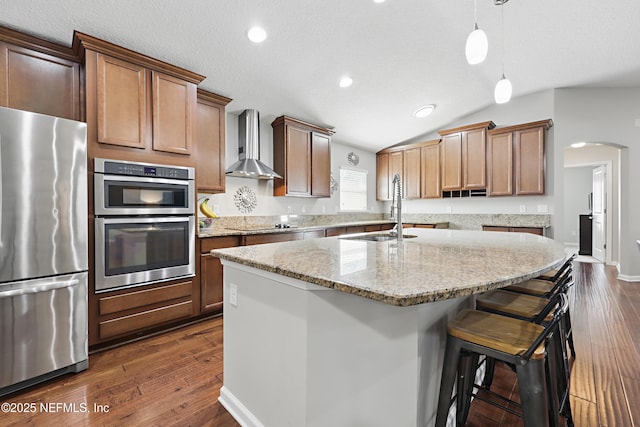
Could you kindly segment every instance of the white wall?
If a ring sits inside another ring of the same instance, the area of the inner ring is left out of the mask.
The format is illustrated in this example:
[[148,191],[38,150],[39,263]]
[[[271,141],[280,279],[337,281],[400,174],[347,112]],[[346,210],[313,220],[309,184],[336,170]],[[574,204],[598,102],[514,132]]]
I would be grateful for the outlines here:
[[577,246],[579,243],[579,215],[590,213],[588,198],[592,191],[593,185],[592,186],[593,166],[584,166],[582,167],[566,167],[564,171],[565,194],[564,203],[565,210],[564,215],[564,231],[561,236],[557,236],[558,239],[562,238],[564,243]]
[[[640,248],[636,242],[640,237],[640,200],[638,188],[640,181],[640,128],[636,123],[640,123],[640,88],[571,88],[555,90],[555,146],[554,157],[560,159],[566,147],[575,142],[608,142],[624,147],[620,152],[620,198],[617,203],[619,211],[619,270],[621,279],[640,281]],[[555,182],[555,200],[562,200],[564,193],[564,182]],[[564,220],[564,208],[556,204],[558,227],[562,228]],[[562,168],[561,163],[556,165],[556,174]]]
[[[337,191],[329,198],[281,197],[273,197],[273,181],[242,178],[227,176],[226,181],[226,193],[211,195],[209,204],[215,209],[217,214],[223,216],[245,215],[238,210],[234,203],[234,195],[240,186],[246,186],[255,192],[257,199],[257,207],[249,215],[281,215],[289,213],[296,214],[334,214],[338,212],[339,206],[339,195]],[[352,151],[359,156],[360,161],[357,167],[368,171],[368,206],[369,212],[379,212],[379,204],[376,200],[376,180],[375,172],[376,162],[375,153],[346,145],[332,142],[331,147],[331,171],[336,180],[339,180],[339,171],[341,166],[352,167],[347,164],[347,154]],[[237,161],[238,139],[238,116],[227,112],[226,121],[226,167],[230,166]],[[261,120],[260,126],[261,134],[260,160],[269,166],[273,168],[273,144],[271,120]],[[205,193],[199,195],[201,198]]]

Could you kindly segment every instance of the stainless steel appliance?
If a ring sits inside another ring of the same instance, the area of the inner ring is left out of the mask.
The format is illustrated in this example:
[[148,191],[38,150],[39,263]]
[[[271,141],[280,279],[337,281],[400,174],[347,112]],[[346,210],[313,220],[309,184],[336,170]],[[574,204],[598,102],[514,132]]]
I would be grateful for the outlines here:
[[193,276],[195,275],[195,189],[193,168],[100,159],[95,159],[94,167],[95,255],[95,291],[102,292]]
[[87,196],[86,124],[59,118],[0,107],[0,395],[5,395],[65,372],[78,372],[88,367],[87,301],[88,259],[87,236],[88,225]]

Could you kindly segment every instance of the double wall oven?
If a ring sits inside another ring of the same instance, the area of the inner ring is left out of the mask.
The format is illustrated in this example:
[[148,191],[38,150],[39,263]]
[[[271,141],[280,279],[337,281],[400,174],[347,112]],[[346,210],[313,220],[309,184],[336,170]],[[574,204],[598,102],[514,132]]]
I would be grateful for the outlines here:
[[95,291],[100,292],[145,285],[157,282],[195,276],[195,199],[194,168],[100,159],[94,159],[95,273]]

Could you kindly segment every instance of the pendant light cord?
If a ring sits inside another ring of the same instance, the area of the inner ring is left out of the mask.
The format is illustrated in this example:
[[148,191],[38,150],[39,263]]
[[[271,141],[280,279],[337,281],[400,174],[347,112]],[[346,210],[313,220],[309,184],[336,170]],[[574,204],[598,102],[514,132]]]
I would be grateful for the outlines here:
[[504,78],[504,46],[505,42],[504,35],[504,9],[503,11],[504,6],[504,2],[502,2],[501,7],[501,36],[502,40],[501,53],[502,59],[501,57],[502,69],[502,78]]

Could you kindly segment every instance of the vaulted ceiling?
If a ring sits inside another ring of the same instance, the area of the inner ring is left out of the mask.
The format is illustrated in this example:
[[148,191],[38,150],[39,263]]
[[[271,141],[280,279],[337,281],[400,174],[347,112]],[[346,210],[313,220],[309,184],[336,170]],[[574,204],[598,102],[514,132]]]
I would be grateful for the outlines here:
[[[477,22],[489,38],[489,54],[483,64],[467,65],[464,54],[465,39],[474,26],[474,1],[387,0],[382,3],[363,0],[0,0],[0,24],[69,46],[75,29],[207,76],[200,87],[235,99],[226,111],[237,114],[246,108],[259,109],[263,123],[283,114],[335,128],[334,140],[373,151],[440,129],[460,117],[493,104],[493,89],[502,72],[502,48],[504,52],[504,71],[513,84],[514,97],[552,88],[580,86],[605,87],[640,86],[640,0],[608,2],[592,0],[510,0],[503,6],[495,6],[493,0],[477,0]],[[265,42],[256,45],[246,38],[248,28],[260,24],[269,34]],[[436,104],[436,111],[426,118],[414,118],[413,111],[426,104]],[[339,87],[338,80],[348,74],[355,82],[348,88]]]

